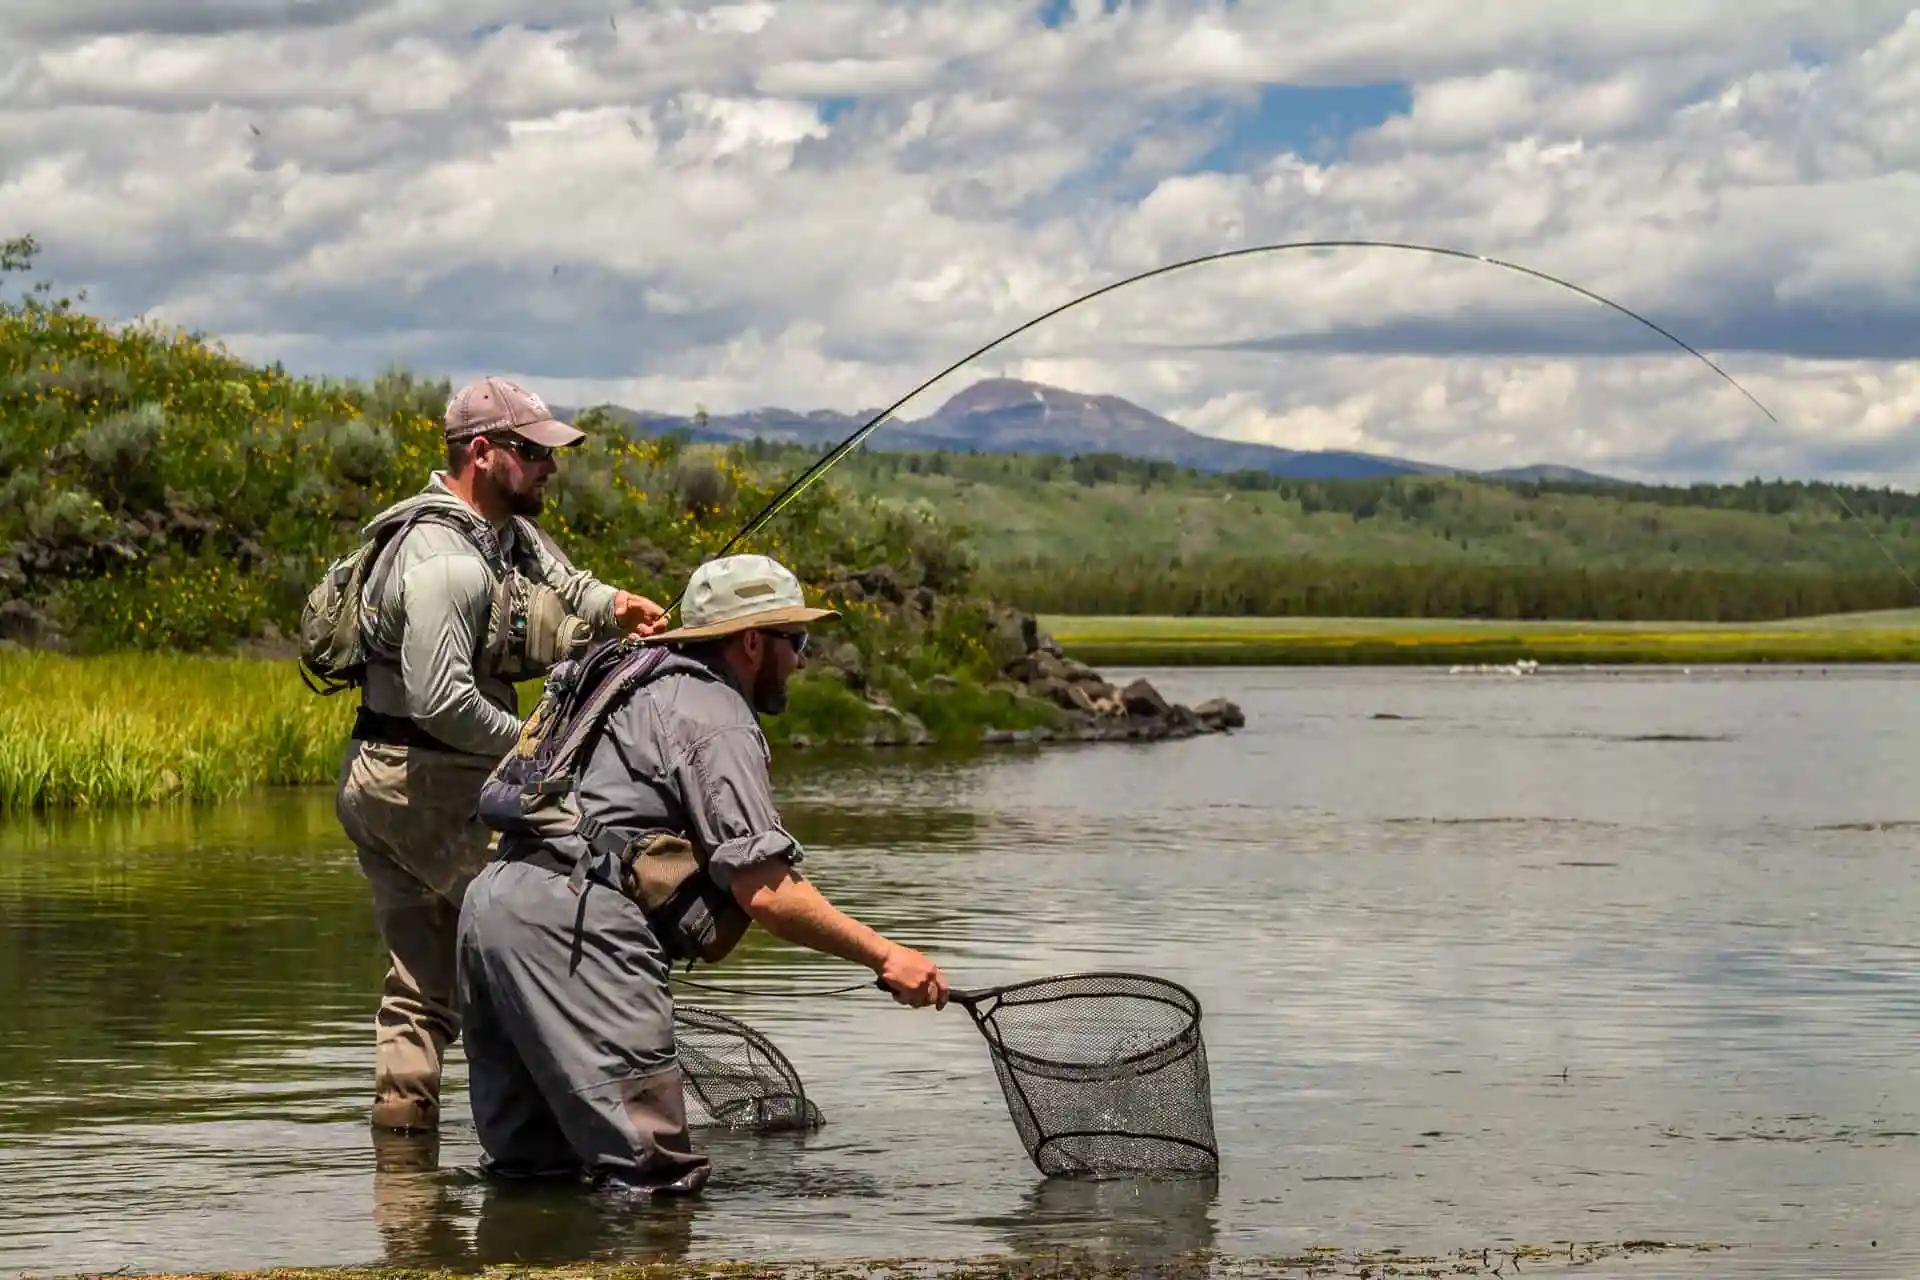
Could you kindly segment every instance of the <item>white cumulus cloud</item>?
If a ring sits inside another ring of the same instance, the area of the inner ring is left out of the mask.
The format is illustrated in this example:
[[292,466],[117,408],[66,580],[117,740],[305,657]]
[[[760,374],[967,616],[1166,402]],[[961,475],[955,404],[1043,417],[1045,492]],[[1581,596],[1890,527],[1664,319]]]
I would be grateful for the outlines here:
[[[1274,3],[1077,4],[1055,29],[1041,25],[1042,4],[994,0],[509,5],[500,0],[210,0],[161,6],[118,0],[14,0],[0,18],[0,226],[42,240],[45,273],[107,314],[184,323],[302,371],[365,377],[394,359],[449,378],[511,371],[563,404],[610,399],[649,409],[868,408],[888,402],[967,350],[1086,290],[1190,256],[1267,243],[1363,237],[1452,247],[1522,263],[1617,299],[1708,351],[1779,416],[1778,424],[1658,335],[1566,291],[1487,266],[1381,249],[1279,254],[1163,276],[1024,335],[905,409],[923,414],[974,375],[1009,373],[1132,398],[1197,430],[1301,448],[1348,447],[1474,467],[1551,460],[1624,474],[1685,479],[1783,473],[1920,483],[1920,44],[1920,10],[1877,1],[1667,0],[1660,4]],[[1303,153],[1315,127],[1262,102],[1261,87],[1403,84],[1407,105],[1324,152]]]

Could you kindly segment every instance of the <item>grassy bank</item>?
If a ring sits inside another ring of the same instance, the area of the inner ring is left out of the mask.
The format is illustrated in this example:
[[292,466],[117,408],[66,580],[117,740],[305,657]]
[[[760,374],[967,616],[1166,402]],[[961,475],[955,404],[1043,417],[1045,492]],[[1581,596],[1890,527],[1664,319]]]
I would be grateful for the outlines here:
[[1519,622],[1425,619],[1042,616],[1041,623],[1069,655],[1094,665],[1262,665],[1507,663],[1527,659],[1543,663],[1627,663],[1920,662],[1920,610],[1896,610],[1759,623],[1723,624],[1671,622]]
[[[81,657],[31,652],[0,653],[0,814],[177,802],[216,803],[268,785],[332,785],[353,715],[356,694],[320,699],[305,688],[292,661],[137,653]],[[911,715],[934,743],[978,742],[982,727],[1029,728],[1055,718],[1046,705],[988,688],[968,675],[918,682],[898,672],[887,676],[889,703],[900,715],[880,711],[832,675],[808,673],[795,681],[788,711],[764,722],[776,749],[802,739],[814,745],[896,739]],[[539,695],[537,682],[520,686],[523,715]]]

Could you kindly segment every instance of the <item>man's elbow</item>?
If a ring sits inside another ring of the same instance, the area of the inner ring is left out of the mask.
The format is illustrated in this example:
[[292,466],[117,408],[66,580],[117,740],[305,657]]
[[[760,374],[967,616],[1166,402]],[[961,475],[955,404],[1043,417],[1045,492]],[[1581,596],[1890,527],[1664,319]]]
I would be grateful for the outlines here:
[[735,872],[730,883],[730,893],[742,910],[758,922],[777,917],[783,898],[783,891],[799,879],[796,869],[783,859],[772,859],[764,863]]

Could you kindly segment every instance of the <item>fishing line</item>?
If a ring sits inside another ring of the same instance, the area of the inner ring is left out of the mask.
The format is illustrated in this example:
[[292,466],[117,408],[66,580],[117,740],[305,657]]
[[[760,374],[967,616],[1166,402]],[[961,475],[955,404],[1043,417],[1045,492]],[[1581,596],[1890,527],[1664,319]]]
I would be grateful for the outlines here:
[[[1376,248],[1428,254],[1480,263],[1525,275],[1571,291],[1636,321],[1700,360],[1760,410],[1773,424],[1785,426],[1776,414],[1710,358],[1656,322],[1596,292],[1535,268],[1465,250],[1407,242],[1363,239],[1336,239],[1275,243],[1221,251],[1174,262],[1120,279],[1056,306],[983,345],[926,380],[869,419],[788,484],[736,533],[718,554],[724,556],[766,524],[864,440],[905,403],[974,360],[1044,322],[1109,293],[1161,275],[1225,260],[1291,251],[1348,248]],[[1843,511],[1862,529],[1919,598],[1920,585],[1829,481],[1814,481],[1830,492]],[[669,616],[680,607],[684,592],[665,610]]]

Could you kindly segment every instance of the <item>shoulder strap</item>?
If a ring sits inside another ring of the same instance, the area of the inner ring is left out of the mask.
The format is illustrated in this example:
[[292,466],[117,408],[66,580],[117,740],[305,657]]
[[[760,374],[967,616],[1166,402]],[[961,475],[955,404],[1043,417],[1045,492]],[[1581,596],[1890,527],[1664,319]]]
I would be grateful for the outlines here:
[[601,727],[614,705],[655,675],[666,659],[668,651],[663,646],[643,646],[624,657],[598,684],[585,705],[572,717],[545,773],[556,781],[562,772],[571,779],[580,750],[587,739]]
[[572,571],[575,566],[551,536],[533,520],[527,517],[515,516],[512,520],[512,526],[517,534],[516,545],[525,564],[536,571],[540,566],[540,556],[542,551],[564,571]]
[[402,540],[418,523],[433,522],[466,535],[497,575],[504,571],[504,561],[498,539],[484,522],[470,519],[445,508],[428,505],[409,513],[394,529],[391,525],[374,536],[381,543],[376,560],[369,573],[365,594],[365,600],[377,601]]

